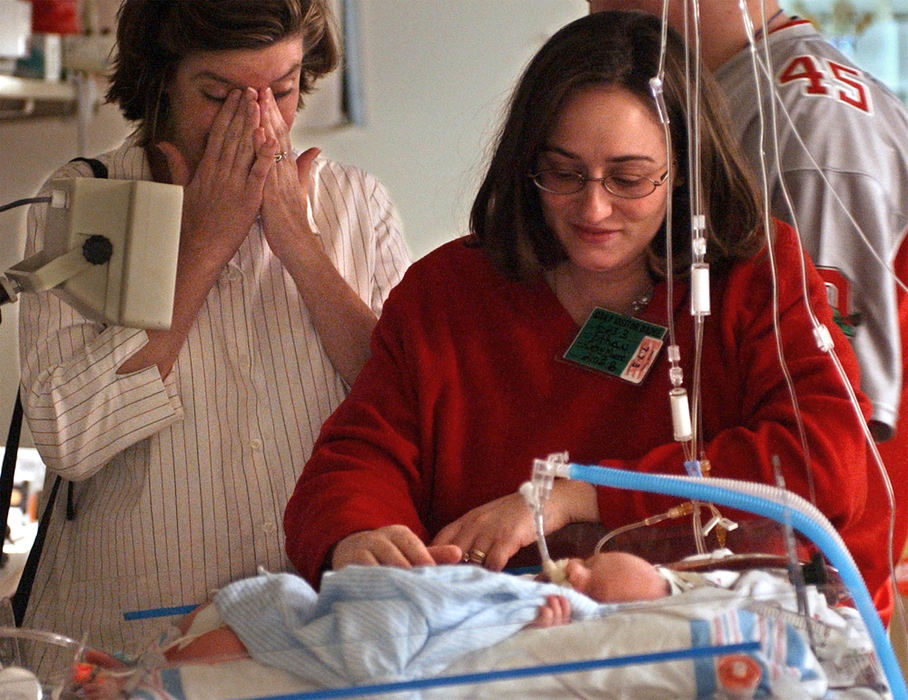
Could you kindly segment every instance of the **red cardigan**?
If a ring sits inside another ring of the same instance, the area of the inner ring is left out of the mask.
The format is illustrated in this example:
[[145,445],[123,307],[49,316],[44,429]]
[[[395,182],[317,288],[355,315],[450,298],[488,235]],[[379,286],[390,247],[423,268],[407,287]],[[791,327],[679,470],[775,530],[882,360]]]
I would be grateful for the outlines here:
[[[506,280],[480,251],[466,247],[462,240],[448,243],[414,264],[388,299],[372,339],[371,356],[347,398],[325,425],[284,514],[288,556],[303,576],[315,584],[328,548],[352,532],[403,523],[428,541],[442,527],[480,504],[515,491],[530,475],[533,459],[566,449],[574,463],[596,463],[644,472],[684,474],[682,446],[674,440],[668,397],[670,388],[665,347],[645,380],[638,386],[561,360],[578,328],[541,277],[529,283]],[[702,355],[702,425],[712,475],[775,484],[771,459],[778,454],[788,488],[808,498],[804,459],[789,392],[780,369],[774,335],[768,255],[764,252],[712,283],[711,316],[706,319]],[[779,276],[779,315],[785,356],[796,390],[810,451],[817,504],[846,538],[863,511],[867,492],[867,459],[863,433],[830,358],[817,350],[801,294],[794,231],[780,223],[775,251]],[[602,523],[610,528],[662,512],[678,501],[664,496],[600,488],[599,501]],[[676,335],[689,394],[692,380],[693,333],[687,284],[676,282],[674,298]],[[809,287],[813,309],[834,336],[838,356],[856,386],[858,374],[855,357],[830,316],[821,279],[809,265]],[[667,284],[661,283],[640,318],[665,325]],[[861,552],[852,552],[867,576],[880,577],[880,552],[868,541]],[[870,410],[862,397],[865,419]]]

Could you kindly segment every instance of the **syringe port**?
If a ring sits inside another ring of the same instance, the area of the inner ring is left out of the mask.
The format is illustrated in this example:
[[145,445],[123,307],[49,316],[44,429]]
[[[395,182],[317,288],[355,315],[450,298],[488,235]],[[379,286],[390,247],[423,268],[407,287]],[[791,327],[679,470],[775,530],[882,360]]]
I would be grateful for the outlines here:
[[709,266],[705,263],[697,263],[691,266],[691,315],[700,317],[710,315],[711,311],[710,300],[709,275]]
[[687,393],[684,388],[676,387],[670,391],[670,403],[674,434],[674,439],[679,442],[685,442],[692,439],[692,435],[691,418],[689,408]]
[[818,348],[824,352],[828,352],[834,348],[834,342],[828,328],[823,324],[813,327],[813,334]]
[[658,76],[654,76],[649,81],[649,87],[656,104],[660,123],[665,124],[669,124],[669,118],[663,92],[663,85],[662,81]]

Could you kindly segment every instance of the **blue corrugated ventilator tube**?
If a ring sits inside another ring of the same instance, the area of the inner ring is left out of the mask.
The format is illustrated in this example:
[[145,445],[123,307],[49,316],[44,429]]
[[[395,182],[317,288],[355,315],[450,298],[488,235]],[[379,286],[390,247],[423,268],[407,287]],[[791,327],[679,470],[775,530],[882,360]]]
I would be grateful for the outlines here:
[[908,700],[908,691],[893,650],[863,579],[843,541],[826,517],[814,506],[798,495],[770,485],[736,480],[641,473],[601,466],[587,466],[570,463],[558,466],[555,475],[583,481],[595,485],[669,495],[726,506],[770,518],[778,522],[788,524],[814,543],[837,570],[866,626],[895,700]]

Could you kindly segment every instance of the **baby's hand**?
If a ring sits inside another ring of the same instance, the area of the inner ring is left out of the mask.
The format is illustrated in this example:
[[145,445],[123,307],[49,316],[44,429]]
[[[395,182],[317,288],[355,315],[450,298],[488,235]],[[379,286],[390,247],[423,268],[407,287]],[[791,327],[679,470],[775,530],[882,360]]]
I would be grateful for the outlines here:
[[571,619],[571,608],[570,603],[566,597],[555,594],[551,594],[546,597],[546,603],[540,607],[537,618],[529,627],[540,628],[544,628],[562,625],[569,623]]

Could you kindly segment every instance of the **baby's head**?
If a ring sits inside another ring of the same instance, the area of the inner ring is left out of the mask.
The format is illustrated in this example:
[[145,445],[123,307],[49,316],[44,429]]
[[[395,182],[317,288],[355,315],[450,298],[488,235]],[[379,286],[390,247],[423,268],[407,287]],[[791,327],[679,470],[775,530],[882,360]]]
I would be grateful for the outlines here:
[[601,552],[586,559],[570,558],[564,564],[564,573],[567,582],[574,589],[602,603],[618,603],[657,599],[668,595],[670,591],[668,581],[659,574],[653,565],[638,556],[623,552]]

